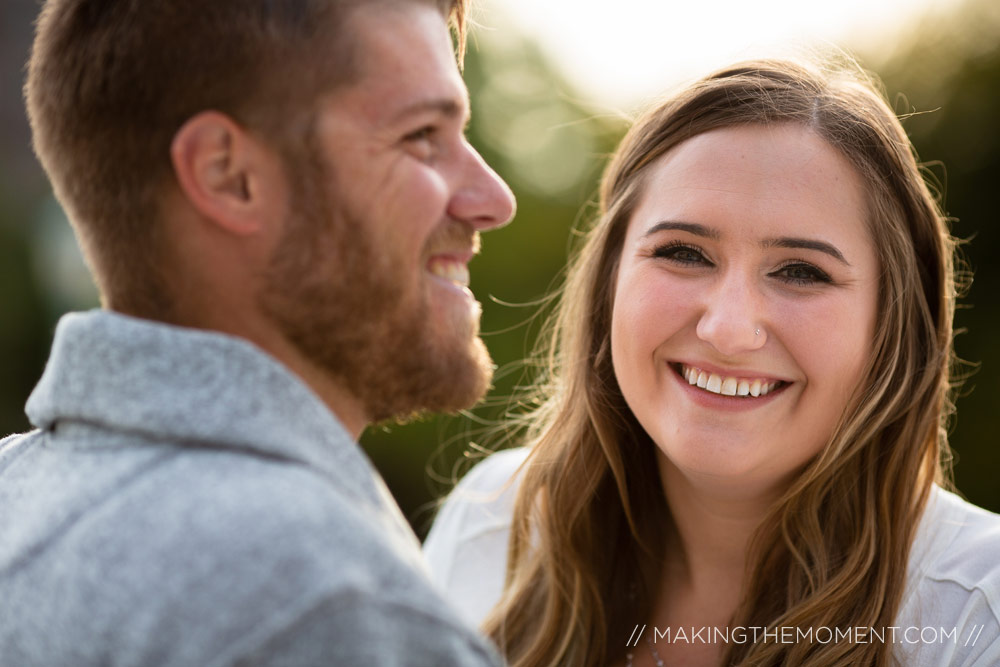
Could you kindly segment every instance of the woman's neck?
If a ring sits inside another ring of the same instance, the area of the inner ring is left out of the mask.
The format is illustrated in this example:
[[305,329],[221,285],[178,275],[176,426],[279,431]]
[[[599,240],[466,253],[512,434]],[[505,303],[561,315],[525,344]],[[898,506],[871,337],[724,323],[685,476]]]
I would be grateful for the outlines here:
[[667,664],[715,667],[722,660],[725,644],[713,639],[728,628],[742,595],[748,547],[754,534],[780,493],[779,487],[741,487],[730,480],[689,478],[661,457],[660,472],[675,531],[668,539],[659,591],[655,592],[652,614],[647,622],[653,626],[656,638],[652,642],[659,658]]
[[656,607],[662,612],[670,608],[711,611],[724,624],[732,615],[740,600],[747,561],[747,551],[753,535],[779,496],[782,489],[774,486],[737,485],[728,480],[712,479],[693,479],[683,474],[668,461],[661,460],[660,470],[668,506],[671,512],[676,530],[665,555],[663,584]]

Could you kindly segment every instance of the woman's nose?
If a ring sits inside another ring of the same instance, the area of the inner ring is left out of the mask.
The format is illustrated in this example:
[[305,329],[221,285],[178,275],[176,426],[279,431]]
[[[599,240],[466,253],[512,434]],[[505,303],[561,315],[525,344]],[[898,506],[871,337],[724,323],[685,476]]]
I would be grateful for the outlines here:
[[742,274],[734,274],[722,278],[713,289],[708,292],[705,298],[704,308],[697,326],[697,336],[712,346],[722,355],[730,357],[758,349],[764,346],[768,333],[765,324],[760,296],[754,287],[751,279]]

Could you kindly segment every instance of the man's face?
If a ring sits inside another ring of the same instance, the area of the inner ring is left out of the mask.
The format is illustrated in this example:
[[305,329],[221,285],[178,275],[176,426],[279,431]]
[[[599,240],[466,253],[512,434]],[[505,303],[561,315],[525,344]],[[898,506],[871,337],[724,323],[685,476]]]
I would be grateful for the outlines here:
[[360,402],[369,421],[406,416],[418,411],[452,411],[470,406],[485,394],[491,378],[491,360],[478,334],[480,307],[469,290],[467,264],[478,248],[478,232],[504,224],[513,214],[514,201],[508,188],[465,140],[464,128],[468,118],[467,92],[457,69],[446,24],[438,11],[419,2],[394,6],[379,4],[357,10],[345,30],[354,36],[358,77],[320,102],[307,164],[291,164],[292,210],[282,239],[272,257],[260,303],[291,343],[312,363],[340,383]]

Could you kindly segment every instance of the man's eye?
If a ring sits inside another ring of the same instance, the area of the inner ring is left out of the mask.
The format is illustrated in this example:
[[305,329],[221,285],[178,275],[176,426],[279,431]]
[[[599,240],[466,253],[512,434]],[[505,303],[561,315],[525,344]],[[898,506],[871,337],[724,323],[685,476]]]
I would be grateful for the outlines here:
[[667,244],[656,248],[653,253],[654,257],[665,259],[682,264],[705,264],[709,263],[708,261],[700,250],[691,246],[680,244]]
[[408,134],[403,138],[407,141],[414,141],[412,142],[427,140],[431,139],[436,130],[433,126],[425,126],[414,132]]

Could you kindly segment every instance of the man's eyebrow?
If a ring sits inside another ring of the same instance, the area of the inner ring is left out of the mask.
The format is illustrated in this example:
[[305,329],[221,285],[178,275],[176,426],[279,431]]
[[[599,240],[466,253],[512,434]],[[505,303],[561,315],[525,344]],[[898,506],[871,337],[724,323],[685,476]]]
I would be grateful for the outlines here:
[[684,231],[694,235],[719,241],[720,235],[719,231],[701,224],[676,221],[662,221],[655,224],[647,230],[644,236],[649,236],[657,232],[675,230]]
[[391,125],[400,122],[406,118],[429,112],[437,112],[449,118],[462,118],[464,122],[468,120],[468,104],[453,98],[434,98],[417,101],[404,107],[395,113],[390,120]]
[[787,237],[780,237],[772,239],[765,239],[761,245],[765,248],[777,247],[782,248],[815,250],[827,254],[848,266],[851,266],[842,253],[832,244],[822,241],[817,240]]

